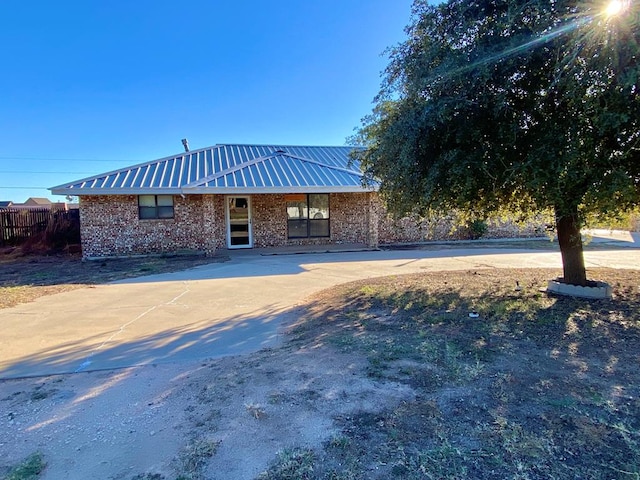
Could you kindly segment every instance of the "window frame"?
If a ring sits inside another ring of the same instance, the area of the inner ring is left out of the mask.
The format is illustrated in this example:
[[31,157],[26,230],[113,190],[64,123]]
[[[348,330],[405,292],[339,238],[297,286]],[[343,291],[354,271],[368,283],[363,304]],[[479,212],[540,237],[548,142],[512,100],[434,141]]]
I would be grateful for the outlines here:
[[[331,238],[331,222],[330,224],[331,212],[330,201],[331,199],[330,194],[326,193],[301,194],[305,196],[305,203],[306,217],[296,218],[292,219],[287,216],[287,239],[292,240],[318,238]],[[311,195],[321,195],[326,196],[326,200],[327,218],[314,218],[310,217],[310,212],[312,208],[318,208],[316,207],[310,206],[310,199]],[[296,223],[299,225],[304,225],[305,235],[292,235],[292,231],[291,227],[292,223]],[[313,235],[312,233],[314,224],[326,224],[326,234],[318,235]],[[285,208],[289,208],[289,201],[287,201]]]
[[[138,220],[169,220],[175,218],[175,204],[173,195],[163,194],[158,195],[150,194],[145,195],[138,195]],[[153,205],[142,205],[143,196],[148,198],[153,197]],[[170,199],[170,205],[165,205],[166,199]]]

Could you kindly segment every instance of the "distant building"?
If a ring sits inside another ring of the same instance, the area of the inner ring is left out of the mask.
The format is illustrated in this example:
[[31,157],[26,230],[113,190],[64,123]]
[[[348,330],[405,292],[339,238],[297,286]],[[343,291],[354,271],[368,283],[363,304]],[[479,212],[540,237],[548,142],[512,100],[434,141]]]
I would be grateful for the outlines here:
[[57,211],[64,210],[76,209],[80,206],[76,203],[54,202],[46,198],[38,197],[30,197],[23,203],[17,203],[10,201],[0,202],[0,208],[7,208],[19,210],[39,210],[43,209]]
[[51,200],[50,200],[46,198],[34,197],[30,197],[25,201],[23,205],[26,206],[32,206],[42,208],[49,208],[52,204]]

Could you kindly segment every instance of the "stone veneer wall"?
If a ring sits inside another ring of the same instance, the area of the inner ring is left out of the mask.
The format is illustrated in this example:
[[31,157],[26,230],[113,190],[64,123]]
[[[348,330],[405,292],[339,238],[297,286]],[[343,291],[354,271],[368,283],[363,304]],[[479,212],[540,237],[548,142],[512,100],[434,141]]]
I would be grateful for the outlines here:
[[[138,216],[138,200],[136,195],[115,196],[80,196],[81,231],[83,254],[86,258],[99,257],[141,255],[188,251],[203,252],[212,256],[217,250],[226,248],[225,196],[221,195],[200,195],[174,196],[174,219],[140,220]],[[452,240],[465,238],[465,231],[453,229],[454,219],[445,217],[427,221],[414,218],[394,219],[387,214],[383,205],[376,193],[332,193],[330,197],[330,238],[288,239],[285,194],[251,195],[252,221],[254,246],[258,248],[293,245],[358,243],[374,246],[397,243],[411,243],[438,240]],[[501,238],[544,235],[544,223],[546,219],[541,218],[540,222],[522,226],[506,220],[492,219],[487,221],[489,229],[483,238]]]
[[[454,240],[464,240],[469,238],[469,233],[465,228],[456,227],[456,220],[454,215],[447,216],[430,219],[423,219],[416,217],[406,217],[398,219],[388,215],[380,199],[376,194],[374,202],[378,218],[378,234],[379,244],[412,243],[431,241]],[[546,224],[553,220],[541,215],[535,220],[522,224],[508,219],[496,218],[486,219],[487,231],[482,237],[487,239],[508,238],[539,237],[546,234]]]
[[287,239],[287,226],[286,203],[284,194],[251,195],[254,246],[258,248],[293,245],[356,243],[367,243],[369,226],[368,203],[368,194],[344,193],[332,193],[330,197],[330,238],[315,238]]
[[[220,195],[203,195],[203,205],[202,230],[201,234],[203,238],[204,250],[207,255],[214,255],[217,250],[226,248],[226,228],[224,196]],[[193,198],[197,196],[187,196],[187,199]]]
[[287,226],[286,203],[284,194],[266,194],[262,195],[251,195],[253,237],[254,247],[261,248],[287,245]]
[[[180,196],[174,196],[174,219],[142,220],[138,219],[138,200],[136,195],[117,196],[80,196],[81,228],[83,255],[87,258],[167,253],[179,251],[195,251],[213,255],[217,250],[226,248],[225,197],[221,195],[187,195],[184,199]],[[370,194],[339,193],[330,195],[330,238],[287,239],[286,195],[277,194],[251,195],[252,221],[254,247],[259,248],[293,245],[343,243],[367,243],[370,229],[369,212]]]
[[370,244],[370,223],[369,198],[371,194],[367,193],[337,193],[330,196],[330,212],[331,220],[330,224],[331,232],[331,239],[333,243],[357,243]]
[[[470,238],[468,230],[463,227],[457,227],[453,218],[447,217],[431,220],[421,220],[413,218],[406,218],[396,219],[385,215],[380,218],[379,227],[379,244],[410,243],[433,241],[465,240]],[[512,221],[498,218],[486,219],[487,231],[481,238],[488,239],[511,238],[542,237],[546,235],[546,224],[541,217],[540,222],[532,222],[522,225]]]
[[80,196],[81,233],[83,256],[89,258],[98,257],[141,255],[185,251],[203,252],[212,254],[224,244],[224,207],[222,197],[210,195],[192,195],[185,198],[174,196],[174,219],[139,220],[138,215],[138,197],[134,194],[120,196]]

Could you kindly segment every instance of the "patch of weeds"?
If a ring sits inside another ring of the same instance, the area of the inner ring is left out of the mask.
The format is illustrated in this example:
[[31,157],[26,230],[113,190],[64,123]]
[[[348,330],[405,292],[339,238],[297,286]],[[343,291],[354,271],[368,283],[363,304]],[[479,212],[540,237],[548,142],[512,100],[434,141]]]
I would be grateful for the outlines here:
[[16,399],[16,397],[17,397],[25,393],[26,392],[21,391],[17,391],[4,398],[0,399],[2,401],[8,401]]
[[178,458],[178,466],[179,475],[176,480],[200,480],[204,478],[202,472],[208,460],[216,453],[221,441],[217,440],[201,439],[196,439],[184,447]]
[[[414,368],[416,369],[405,369],[403,373],[407,375],[406,383],[407,383],[414,388],[430,392],[442,387],[446,381],[439,373],[437,369],[431,368],[424,368],[420,369]],[[400,377],[398,380],[402,380]]]
[[385,375],[386,366],[384,362],[378,357],[370,357],[368,366],[366,368],[366,372],[368,377],[376,379],[382,379]]
[[46,466],[43,455],[39,452],[35,452],[29,456],[18,465],[12,468],[9,472],[2,480],[36,480],[44,470]]
[[225,378],[226,382],[225,383],[229,388],[225,389],[221,389],[218,385],[213,384],[207,385],[201,388],[196,397],[199,403],[203,404],[206,403],[215,403],[219,401],[224,401],[228,400],[230,396],[229,389],[235,385],[235,383],[227,378]]
[[513,398],[514,394],[513,384],[515,380],[511,372],[500,372],[496,374],[491,386],[491,391],[492,397],[502,404],[506,403]]
[[552,455],[552,443],[548,436],[543,432],[537,433],[503,417],[499,416],[494,420],[493,431],[502,447],[504,454],[511,456],[513,458],[526,458],[540,460],[538,459],[547,458]]
[[475,362],[464,363],[460,372],[460,378],[465,381],[470,381],[480,377],[486,368],[485,364],[481,362],[479,358],[475,358]]
[[213,431],[216,430],[216,425],[217,421],[221,418],[221,414],[220,410],[214,409],[205,414],[201,416],[196,416],[194,415],[190,417],[194,423],[195,427],[208,427],[209,431]]
[[341,470],[343,471],[332,470],[328,472],[324,475],[323,479],[330,480],[359,480],[363,478],[360,474],[348,469]]
[[365,296],[370,296],[370,297],[374,296],[377,292],[377,289],[375,288],[371,285],[365,285],[360,289],[360,293]]
[[360,343],[357,337],[353,336],[353,332],[348,331],[340,333],[334,334],[329,338],[329,342],[336,347],[343,353],[350,353],[358,349]]
[[469,478],[468,469],[467,465],[469,460],[462,450],[454,447],[445,439],[441,439],[440,444],[430,449],[415,454],[409,455],[404,454],[393,466],[392,471],[395,477],[410,480],[427,479],[455,480],[463,478]]
[[31,393],[30,398],[31,401],[37,401],[45,399],[52,395],[56,393],[58,391],[55,389],[47,390],[43,388],[44,386],[42,385],[38,387]]
[[334,435],[327,443],[326,441],[326,446],[336,449],[340,449],[343,450],[349,447],[351,443],[350,438],[344,435]]
[[463,358],[464,355],[461,349],[452,341],[435,336],[421,342],[417,347],[418,352],[421,354],[423,361],[436,365],[441,368],[449,380],[455,381],[464,377],[463,373],[466,368]]
[[566,397],[554,398],[547,400],[547,403],[551,406],[557,408],[568,408],[572,407],[576,405],[576,401],[573,397]]
[[[616,478],[640,480],[640,380],[635,366],[640,335],[640,297],[637,272],[603,269],[588,274],[616,286],[613,301],[550,297],[538,291],[546,280],[559,274],[555,270],[515,270],[455,272],[362,280],[327,292],[313,305],[312,316],[304,325],[305,341],[311,340],[368,358],[367,374],[383,381],[406,382],[416,392],[416,400],[378,410],[336,417],[341,433],[324,443],[307,478],[342,480],[373,478],[397,479],[462,478],[587,478],[601,480]],[[467,317],[472,308],[480,313],[479,319]]]
[[286,396],[283,392],[279,391],[269,392],[267,399],[268,403],[272,405],[277,405],[283,403],[285,400]]
[[279,453],[277,460],[271,465],[267,471],[261,473],[256,480],[309,480],[314,478],[315,453],[310,449],[294,448],[296,449],[286,449]]
[[317,391],[318,390],[310,389],[304,389],[297,394],[303,399],[310,402],[314,402],[322,397],[322,394]]
[[268,415],[267,414],[265,410],[261,405],[257,404],[245,404],[245,408],[248,413],[253,417],[256,419],[260,419],[264,418]]

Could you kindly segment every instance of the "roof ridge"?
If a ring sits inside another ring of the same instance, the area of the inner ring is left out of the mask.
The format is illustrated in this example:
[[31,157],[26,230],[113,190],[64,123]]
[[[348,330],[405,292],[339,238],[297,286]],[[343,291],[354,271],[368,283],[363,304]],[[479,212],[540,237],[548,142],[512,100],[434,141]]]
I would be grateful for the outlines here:
[[275,143],[267,144],[241,143],[218,143],[210,147],[206,148],[214,148],[220,146],[242,146],[265,147],[286,147],[309,148],[364,148],[357,145],[310,145],[288,144],[279,144]]
[[184,185],[182,188],[194,188],[215,180],[226,175],[265,161],[272,158],[282,156],[321,166],[326,168],[360,176],[362,177],[364,173],[355,170],[328,164],[311,159],[278,150],[269,154],[254,158],[248,161],[236,164],[220,171]]

